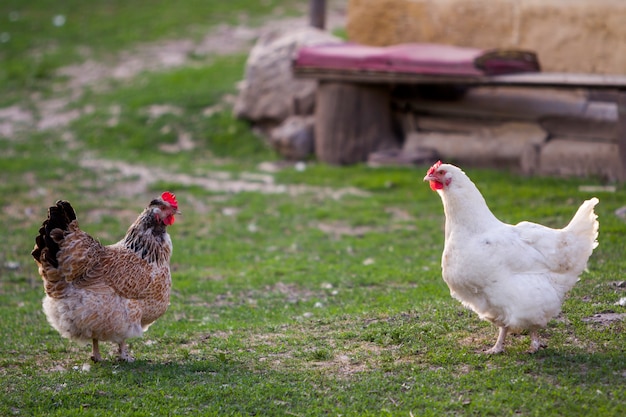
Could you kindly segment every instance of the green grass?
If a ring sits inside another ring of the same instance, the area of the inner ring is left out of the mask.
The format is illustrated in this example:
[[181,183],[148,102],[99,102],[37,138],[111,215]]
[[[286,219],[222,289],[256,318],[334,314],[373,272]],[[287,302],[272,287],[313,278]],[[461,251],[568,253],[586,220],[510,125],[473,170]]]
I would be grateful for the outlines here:
[[7,0],[0,3],[0,61],[4,62],[0,67],[0,104],[19,100],[21,91],[49,91],[50,83],[56,79],[55,71],[60,67],[89,59],[110,60],[112,53],[130,48],[139,43],[151,42],[167,38],[186,38],[198,39],[206,33],[206,29],[219,24],[258,23],[259,17],[272,13],[276,15],[292,14],[303,7],[293,0],[267,0],[263,1],[237,0],[222,1],[186,0],[174,4],[159,0],[139,0],[130,2],[117,0],[86,2],[78,0],[69,0],[61,2],[46,0],[27,1],[17,0]]
[[[0,137],[0,231],[0,415],[58,416],[159,415],[365,415],[622,416],[626,411],[624,392],[626,369],[624,321],[596,325],[582,320],[598,313],[625,311],[614,303],[626,294],[615,282],[623,281],[625,222],[614,214],[626,201],[623,185],[614,193],[599,193],[600,244],[581,279],[565,301],[562,316],[542,332],[550,347],[534,355],[527,355],[528,335],[509,336],[504,355],[486,356],[478,352],[494,343],[497,330],[451,298],[440,271],[444,219],[440,199],[421,180],[427,167],[371,169],[362,165],[340,168],[309,162],[304,172],[288,167],[272,175],[259,169],[259,163],[278,159],[244,123],[233,118],[227,109],[205,117],[202,111],[221,103],[224,94],[232,94],[243,72],[244,56],[218,57],[163,72],[147,72],[125,82],[111,82],[104,91],[86,91],[70,100],[67,107],[83,111],[68,127],[52,130],[25,129],[11,137]],[[29,250],[48,206],[61,197],[73,202],[83,229],[107,244],[117,241],[147,201],[167,187],[177,194],[183,214],[169,230],[175,247],[172,262],[174,287],[169,310],[142,338],[131,341],[135,363],[116,363],[114,346],[102,344],[105,362],[87,367],[90,348],[63,339],[47,323],[40,304],[44,292]],[[155,22],[114,35],[118,39],[98,40],[108,23],[99,21],[105,11],[127,23],[139,22],[143,3],[100,2],[68,4],[69,27],[73,10],[94,28],[77,37],[59,38],[58,62],[73,62],[76,45],[86,45],[107,55],[141,42],[172,36],[194,36],[221,19],[234,19],[244,12],[254,18],[270,12],[279,2],[189,2],[186,12],[175,3],[161,3],[149,11]],[[579,186],[599,183],[590,179],[525,178],[498,171],[467,169],[498,217],[512,224],[526,219],[555,227],[564,225],[589,193],[579,192]],[[53,98],[68,94],[53,74],[25,84],[24,73],[7,76],[3,89],[19,102],[34,91]],[[57,12],[51,2],[35,1],[0,6],[2,13],[20,6],[21,16],[37,16],[41,23]],[[180,132],[190,135],[195,148],[173,152],[164,149],[177,143]],[[149,171],[147,187],[138,186],[141,172],[104,166],[109,161]],[[51,37],[45,32],[24,31],[30,50]],[[14,50],[14,65],[30,66],[31,56]],[[236,182],[257,185],[258,191],[232,192]],[[151,118],[150,109],[157,104],[176,110]],[[361,193],[335,197],[331,192],[356,187]],[[222,8],[204,22],[201,11],[210,7]],[[290,192],[265,193],[272,181]],[[198,26],[194,32],[181,30],[183,19]],[[214,187],[231,183],[231,190]]]

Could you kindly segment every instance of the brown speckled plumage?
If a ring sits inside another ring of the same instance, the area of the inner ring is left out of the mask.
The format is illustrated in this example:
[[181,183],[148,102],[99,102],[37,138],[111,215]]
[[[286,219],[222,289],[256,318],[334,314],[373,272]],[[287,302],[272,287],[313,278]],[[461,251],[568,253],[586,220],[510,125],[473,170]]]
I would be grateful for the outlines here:
[[132,360],[124,340],[141,336],[148,327],[165,312],[169,304],[171,281],[169,263],[172,250],[172,243],[165,227],[172,224],[178,211],[176,200],[172,194],[164,193],[161,198],[153,200],[130,227],[125,237],[113,245],[105,246],[80,229],[71,205],[65,201],[58,201],[55,206],[50,207],[48,218],[43,222],[32,254],[39,267],[39,273],[43,279],[46,295],[43,301],[44,311],[50,323],[62,336],[79,341],[93,341],[92,360],[101,361],[97,341],[109,341],[119,344],[119,359]]

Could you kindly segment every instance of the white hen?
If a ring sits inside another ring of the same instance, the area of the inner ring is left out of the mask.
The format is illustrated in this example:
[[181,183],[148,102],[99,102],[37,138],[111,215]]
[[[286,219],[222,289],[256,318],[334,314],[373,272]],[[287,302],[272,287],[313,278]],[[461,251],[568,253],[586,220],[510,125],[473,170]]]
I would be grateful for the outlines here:
[[545,327],[549,320],[559,314],[565,295],[574,285],[585,268],[592,251],[597,246],[598,222],[593,207],[600,201],[596,198],[585,201],[565,228],[555,229],[529,222],[512,225],[501,222],[492,214],[478,189],[462,170],[453,165],[438,162],[429,169],[424,179],[441,196],[445,214],[445,245],[442,257],[442,275],[450,290],[452,296],[477,313],[481,319],[487,320],[499,327],[497,342],[487,353],[499,353],[503,351],[504,341],[508,332],[514,330],[529,330],[531,337],[530,353],[544,346],[538,336],[538,329]]

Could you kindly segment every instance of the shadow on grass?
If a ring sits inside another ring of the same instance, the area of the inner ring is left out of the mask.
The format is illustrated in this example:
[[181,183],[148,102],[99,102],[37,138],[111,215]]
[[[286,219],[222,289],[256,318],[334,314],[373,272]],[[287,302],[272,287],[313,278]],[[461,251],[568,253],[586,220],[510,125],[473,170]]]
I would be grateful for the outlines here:
[[[28,375],[17,385],[31,388],[20,392],[8,388],[0,414],[15,413],[26,415],[150,415],[194,415],[206,413],[264,415],[350,413],[377,413],[383,410],[419,410],[424,414],[458,412],[472,408],[474,412],[495,412],[500,415],[522,411],[541,410],[541,403],[575,416],[577,403],[616,408],[621,407],[619,392],[623,387],[626,359],[622,353],[567,353],[547,349],[535,355],[514,355],[491,357],[485,361],[466,358],[471,365],[459,372],[459,357],[450,364],[436,367],[413,366],[410,362],[387,364],[382,368],[372,367],[348,376],[306,367],[283,366],[258,361],[253,353],[243,351],[240,356],[208,353],[162,362],[141,359],[129,364],[110,361],[91,365],[89,371],[73,370]],[[554,398],[561,402],[554,406]]]
[[568,385],[573,384],[584,386],[590,384],[611,384],[623,385],[626,377],[626,356],[624,352],[594,353],[573,353],[561,352],[557,350],[548,350],[537,353],[536,357],[536,370],[538,374],[547,375],[563,381],[563,383]]

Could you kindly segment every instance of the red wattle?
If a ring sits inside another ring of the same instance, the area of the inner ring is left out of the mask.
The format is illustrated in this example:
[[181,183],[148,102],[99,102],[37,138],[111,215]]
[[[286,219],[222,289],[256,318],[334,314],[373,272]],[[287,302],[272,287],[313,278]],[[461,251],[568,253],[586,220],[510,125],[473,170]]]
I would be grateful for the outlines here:
[[443,184],[437,181],[432,180],[429,182],[431,190],[436,191],[442,189],[443,189]]

